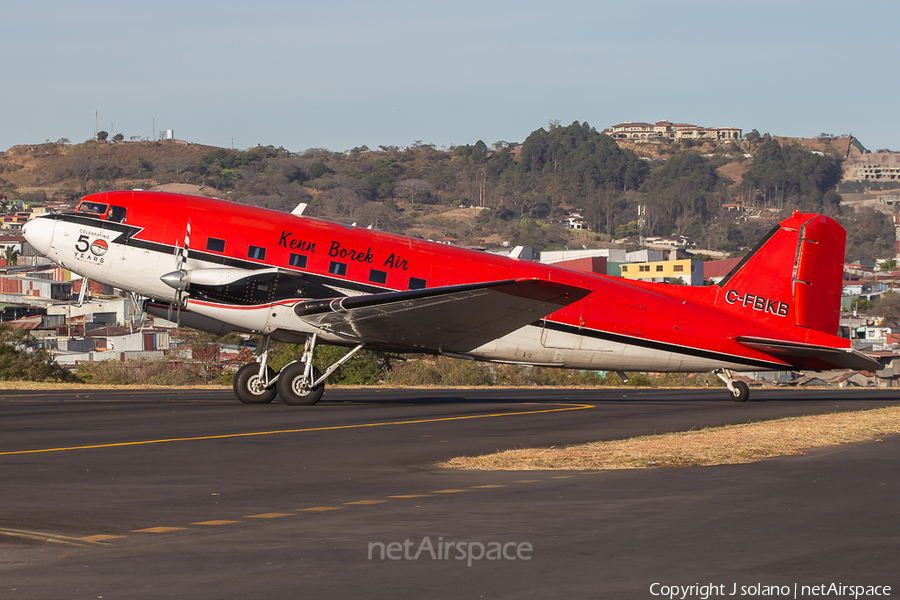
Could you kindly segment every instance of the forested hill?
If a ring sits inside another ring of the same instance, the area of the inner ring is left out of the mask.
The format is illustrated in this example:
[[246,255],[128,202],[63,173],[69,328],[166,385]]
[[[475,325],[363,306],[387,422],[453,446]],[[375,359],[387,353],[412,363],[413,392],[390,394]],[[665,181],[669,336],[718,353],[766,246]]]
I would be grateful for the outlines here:
[[[443,149],[419,142],[405,148],[386,146],[372,149],[362,146],[342,153],[313,148],[299,153],[263,145],[240,152],[173,141],[117,143],[49,144],[15,147],[0,155],[0,195],[8,211],[19,201],[74,200],[85,193],[114,188],[159,188],[192,191],[288,211],[301,202],[309,202],[308,214],[431,238],[450,238],[467,245],[500,243],[529,244],[544,249],[598,245],[638,233],[638,206],[645,206],[644,236],[682,234],[696,239],[701,247],[729,251],[752,246],[775,219],[796,209],[823,212],[837,217],[851,233],[849,259],[891,255],[893,228],[882,214],[847,211],[835,189],[841,178],[840,157],[812,153],[802,147],[756,134],[741,143],[664,142],[623,146],[583,122],[566,126],[553,125],[533,131],[522,144],[498,142],[489,146],[482,141]],[[571,211],[582,214],[592,233],[577,233],[559,224]],[[747,211],[730,210],[740,203]]]

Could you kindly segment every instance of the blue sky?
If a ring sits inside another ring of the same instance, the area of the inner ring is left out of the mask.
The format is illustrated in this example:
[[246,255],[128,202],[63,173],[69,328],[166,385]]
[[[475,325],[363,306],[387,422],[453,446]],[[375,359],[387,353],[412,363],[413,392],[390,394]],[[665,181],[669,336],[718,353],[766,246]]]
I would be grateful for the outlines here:
[[100,129],[149,138],[154,130],[173,129],[177,138],[222,147],[282,146],[294,152],[319,147],[341,152],[362,145],[410,145],[419,140],[440,147],[477,142],[520,141],[552,120],[587,122],[599,129],[627,120],[684,122],[708,126],[734,126],[776,135],[813,137],[821,133],[854,134],[870,149],[900,149],[900,119],[893,108],[900,89],[895,36],[900,4],[892,0],[874,0],[862,6],[828,0],[734,1],[730,0],[458,1],[454,2],[319,0],[192,1],[4,0],[0,12],[0,110],[0,149],[64,138],[78,143],[93,136],[97,110]]

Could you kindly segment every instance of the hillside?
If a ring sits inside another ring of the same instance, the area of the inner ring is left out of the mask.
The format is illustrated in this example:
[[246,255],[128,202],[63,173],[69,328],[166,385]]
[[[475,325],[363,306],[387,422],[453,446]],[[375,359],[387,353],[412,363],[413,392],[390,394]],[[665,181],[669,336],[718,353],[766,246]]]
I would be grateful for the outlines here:
[[[20,145],[0,154],[0,195],[10,207],[17,201],[35,202],[54,201],[70,205],[87,192],[119,188],[161,189],[210,195],[286,211],[305,201],[309,215],[467,245],[529,244],[541,249],[603,246],[612,240],[637,234],[638,205],[646,208],[643,235],[687,235],[697,239],[701,247],[729,251],[752,245],[769,223],[754,216],[776,217],[795,208],[828,212],[844,220],[854,220],[854,214],[843,214],[834,188],[840,178],[841,139],[796,142],[763,136],[757,141],[723,145],[692,143],[637,144],[617,143],[586,124],[577,123],[536,130],[521,144],[496,143],[491,149],[483,142],[441,150],[424,143],[405,148],[381,146],[376,151],[363,146],[343,153],[314,149],[299,153],[269,146],[237,151],[175,141]],[[561,224],[571,215],[581,215],[590,232],[567,229]],[[735,203],[744,203],[752,219],[720,208]],[[817,143],[833,149],[824,156],[809,152]],[[880,226],[872,236],[870,247],[883,232]]]
[[[76,162],[96,161],[114,165],[119,172],[127,175],[137,160],[160,164],[167,161],[188,160],[198,161],[205,154],[217,148],[202,145],[173,142],[134,142],[111,144],[92,142],[76,145],[65,145],[50,143],[31,146],[14,146],[4,153],[0,153],[0,176],[21,193],[33,190],[42,190],[50,196],[57,192],[77,191],[79,180]],[[124,177],[120,182],[125,183],[129,177]]]

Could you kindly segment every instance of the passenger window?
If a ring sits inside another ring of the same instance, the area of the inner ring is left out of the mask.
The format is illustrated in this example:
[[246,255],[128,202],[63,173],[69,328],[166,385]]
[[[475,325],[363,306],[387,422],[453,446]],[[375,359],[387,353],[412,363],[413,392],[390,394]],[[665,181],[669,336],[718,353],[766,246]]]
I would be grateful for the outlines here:
[[427,286],[427,281],[423,279],[415,278],[411,277],[409,283],[409,290],[421,289],[425,289]]
[[110,208],[107,220],[121,223],[125,221],[126,215],[126,208],[118,206],[112,205]]
[[265,260],[266,249],[261,247],[253,246],[249,246],[248,257],[252,259],[261,260]]
[[295,253],[291,253],[289,260],[289,265],[294,267],[301,268],[305,268],[307,264],[307,256]]
[[346,276],[347,268],[347,264],[343,263],[335,262],[331,262],[329,268],[329,273],[332,274],[342,276]]
[[382,284],[386,284],[387,272],[373,269],[370,270],[369,281],[375,283]]
[[225,248],[225,240],[209,237],[207,243],[207,250],[215,252],[224,252]]

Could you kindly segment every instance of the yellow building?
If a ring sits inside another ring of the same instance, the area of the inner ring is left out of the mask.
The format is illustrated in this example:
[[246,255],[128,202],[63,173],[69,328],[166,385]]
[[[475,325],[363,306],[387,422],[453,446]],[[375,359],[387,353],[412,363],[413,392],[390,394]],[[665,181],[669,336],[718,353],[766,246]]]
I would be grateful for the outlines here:
[[621,264],[621,274],[622,278],[656,282],[668,282],[680,278],[683,283],[689,285],[703,285],[703,261],[698,259],[682,259],[680,260]]

